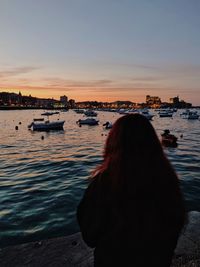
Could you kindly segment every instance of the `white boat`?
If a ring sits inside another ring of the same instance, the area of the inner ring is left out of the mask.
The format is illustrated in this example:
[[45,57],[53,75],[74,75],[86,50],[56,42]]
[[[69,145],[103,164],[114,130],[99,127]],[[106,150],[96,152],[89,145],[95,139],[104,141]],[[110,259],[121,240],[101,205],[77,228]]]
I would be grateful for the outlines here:
[[39,119],[33,120],[33,122],[27,127],[30,129],[32,128],[33,131],[42,131],[59,130],[63,130],[63,126],[65,122],[64,120],[60,121],[59,120],[55,121],[49,121],[49,115],[50,116],[51,116],[55,114],[61,114],[58,112],[46,112],[41,114],[41,115],[46,116],[48,117],[47,121],[41,122],[41,120],[37,120]]
[[198,119],[199,118],[199,114],[196,112],[194,111],[192,112],[193,111],[189,112],[187,119],[192,120]]
[[172,117],[173,115],[173,111],[169,110],[161,110],[163,111],[159,111],[159,113],[158,113],[160,118],[167,117]]
[[146,117],[148,120],[153,120],[151,119],[155,116],[149,112],[149,111],[145,109],[146,110],[140,110],[139,113]]
[[65,122],[66,121],[54,121],[50,122],[48,119],[47,121],[38,123],[37,122],[33,122],[29,125],[28,126],[29,129],[33,128],[31,129],[34,131],[42,131],[59,130],[63,130],[63,126]]
[[130,110],[126,109],[119,109],[118,112],[120,115],[125,115],[130,114]]
[[102,125],[105,127],[103,128],[107,129],[111,129],[113,125],[112,124],[112,123],[108,121]]
[[197,111],[191,111],[187,109],[186,111],[181,114],[179,114],[183,117],[181,118],[192,120],[198,119],[199,117],[199,113],[198,115]]
[[86,119],[79,119],[77,122],[77,124],[82,125],[88,125],[93,126],[94,125],[98,125],[99,121],[93,118],[88,118]]
[[78,114],[84,114],[85,110],[83,109],[74,109],[74,111]]
[[88,110],[83,113],[88,117],[96,117],[97,115],[98,114],[94,111],[92,110]]

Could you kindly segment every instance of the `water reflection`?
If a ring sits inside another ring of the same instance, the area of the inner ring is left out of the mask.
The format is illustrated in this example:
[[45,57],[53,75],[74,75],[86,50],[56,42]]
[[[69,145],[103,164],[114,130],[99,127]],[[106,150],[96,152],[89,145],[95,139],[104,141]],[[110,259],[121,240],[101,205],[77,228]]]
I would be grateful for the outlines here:
[[[87,179],[91,172],[102,160],[102,152],[107,135],[109,131],[102,128],[106,121],[114,122],[120,115],[113,113],[99,112],[98,118],[100,122],[99,126],[91,127],[87,125],[80,127],[75,122],[83,116],[72,111],[60,113],[60,120],[65,120],[64,131],[52,132],[33,132],[27,129],[27,125],[31,122],[34,117],[40,117],[41,110],[27,111],[0,111],[0,125],[1,129],[0,138],[0,147],[1,151],[0,158],[0,229],[1,233],[0,238],[0,242],[1,246],[67,234],[78,231],[75,215],[76,206],[80,199],[87,184]],[[188,121],[181,118],[178,112],[173,119],[169,118],[160,118],[156,115],[152,123],[156,130],[160,139],[163,129],[170,129],[171,133],[178,137],[178,148],[165,148],[165,152],[176,169],[181,180],[181,184],[186,198],[188,209],[194,210],[199,210],[200,192],[200,142],[199,138],[200,132],[199,121]],[[18,131],[14,130],[16,125],[18,125]],[[40,136],[44,136],[43,141]],[[183,134],[183,138],[179,137]]]

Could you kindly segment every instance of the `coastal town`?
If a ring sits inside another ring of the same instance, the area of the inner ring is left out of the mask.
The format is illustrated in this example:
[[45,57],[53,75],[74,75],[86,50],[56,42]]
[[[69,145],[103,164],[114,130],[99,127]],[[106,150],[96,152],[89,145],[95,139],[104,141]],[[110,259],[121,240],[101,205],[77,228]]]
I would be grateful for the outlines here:
[[34,97],[30,95],[26,96],[21,93],[0,92],[0,110],[11,109],[72,109],[76,108],[109,109],[119,109],[123,108],[128,109],[155,108],[192,108],[192,104],[185,101],[179,99],[179,96],[171,97],[168,102],[163,102],[159,96],[154,96],[146,95],[146,98],[144,102],[140,103],[129,101],[120,101],[109,102],[89,101],[77,102],[73,99],[69,99],[66,95],[60,96],[60,99],[58,100],[51,98],[42,98]]

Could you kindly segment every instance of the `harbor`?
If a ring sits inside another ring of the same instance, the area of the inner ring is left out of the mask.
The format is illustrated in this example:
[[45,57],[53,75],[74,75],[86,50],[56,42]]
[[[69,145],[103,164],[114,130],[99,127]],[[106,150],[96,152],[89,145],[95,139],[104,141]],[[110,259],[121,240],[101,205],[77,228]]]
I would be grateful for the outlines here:
[[[165,1],[105,1],[90,0],[40,1],[13,0],[0,2],[1,17],[0,114],[0,267],[83,267],[102,266],[183,267],[200,267],[200,85],[200,37],[199,33],[200,19],[200,1]],[[186,219],[186,211],[189,216],[189,222],[180,235],[171,266],[170,266],[177,239]],[[86,243],[97,248],[93,259],[93,249],[89,248]]]
[[[2,231],[0,239],[1,248],[8,246],[71,235],[79,231],[76,219],[76,208],[88,183],[88,178],[96,166],[101,162],[104,144],[110,130],[105,127],[106,122],[113,124],[117,118],[124,115],[119,112],[96,110],[97,116],[93,118],[99,121],[98,126],[80,125],[76,122],[80,119],[88,119],[86,115],[71,110],[50,116],[51,121],[65,121],[62,130],[36,131],[27,127],[34,119],[48,119],[40,114],[47,112],[43,110],[17,110],[15,111],[1,111],[0,115],[1,137],[1,149],[0,162],[2,166],[0,192],[1,196],[0,200],[1,220],[0,224]],[[199,120],[189,120],[181,117],[181,113],[186,110],[178,110],[173,113],[173,117],[160,118],[158,111],[151,109],[149,113],[154,115],[151,121],[161,141],[164,129],[169,129],[171,134],[177,137],[177,147],[163,146],[164,150],[178,174],[186,202],[187,211],[195,210],[199,212],[200,190],[200,148],[199,137],[200,133]],[[44,123],[39,120],[34,123]]]

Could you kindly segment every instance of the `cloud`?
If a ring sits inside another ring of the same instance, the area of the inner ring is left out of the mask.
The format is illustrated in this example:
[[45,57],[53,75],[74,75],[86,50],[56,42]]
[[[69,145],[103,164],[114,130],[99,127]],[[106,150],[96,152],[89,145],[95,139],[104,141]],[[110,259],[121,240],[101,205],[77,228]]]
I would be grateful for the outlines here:
[[128,66],[128,67],[132,67],[140,69],[156,70],[160,67],[153,65],[138,64],[136,64],[132,63],[134,64],[128,63],[121,63],[121,65]]
[[177,74],[184,76],[192,76],[190,75],[198,76],[196,75],[200,76],[200,65],[196,64],[180,64],[176,65],[169,66],[166,68],[166,72],[171,73],[169,74],[173,73],[176,75]]
[[55,88],[62,87],[71,87],[75,88],[79,87],[84,88],[100,86],[106,86],[111,85],[114,81],[107,79],[88,80],[74,80],[59,78],[47,78],[41,80],[42,84],[46,84],[46,86]]
[[[116,68],[122,66],[120,67],[125,67],[130,70],[132,69],[134,70],[138,69],[140,72],[144,71],[142,72],[156,73],[156,75],[161,74],[166,76],[167,77],[184,76],[188,77],[189,76],[195,76],[200,75],[200,65],[198,64],[193,64],[188,62],[176,63],[165,63],[165,62],[145,64],[126,62],[115,61],[111,62],[107,62],[107,66],[111,66]],[[106,63],[103,64],[106,65]]]
[[31,66],[23,66],[25,67],[21,67],[11,68],[6,70],[0,71],[0,78],[6,79],[4,78],[6,78],[15,76],[23,74],[29,73],[38,69],[39,69],[39,67]]
[[154,76],[150,77],[152,76],[143,76],[139,77],[136,77],[130,78],[130,81],[137,82],[139,81],[144,82],[153,82],[163,80],[167,78],[165,78],[160,76],[154,77],[156,76],[152,77]]
[[125,79],[119,80],[110,79],[102,78],[104,79],[81,80],[74,80],[66,79],[58,77],[48,77],[36,80],[26,79],[22,78],[17,80],[17,82],[11,84],[7,84],[1,82],[0,86],[6,86],[10,88],[12,87],[17,89],[20,88],[29,90],[40,91],[40,90],[49,91],[49,92],[54,90],[61,91],[71,91],[87,92],[98,93],[102,92],[106,94],[112,92],[131,92],[134,90],[142,90],[146,89],[150,90],[153,88],[162,88],[162,84],[155,83],[162,78],[158,77],[143,76],[145,77],[133,77]]

